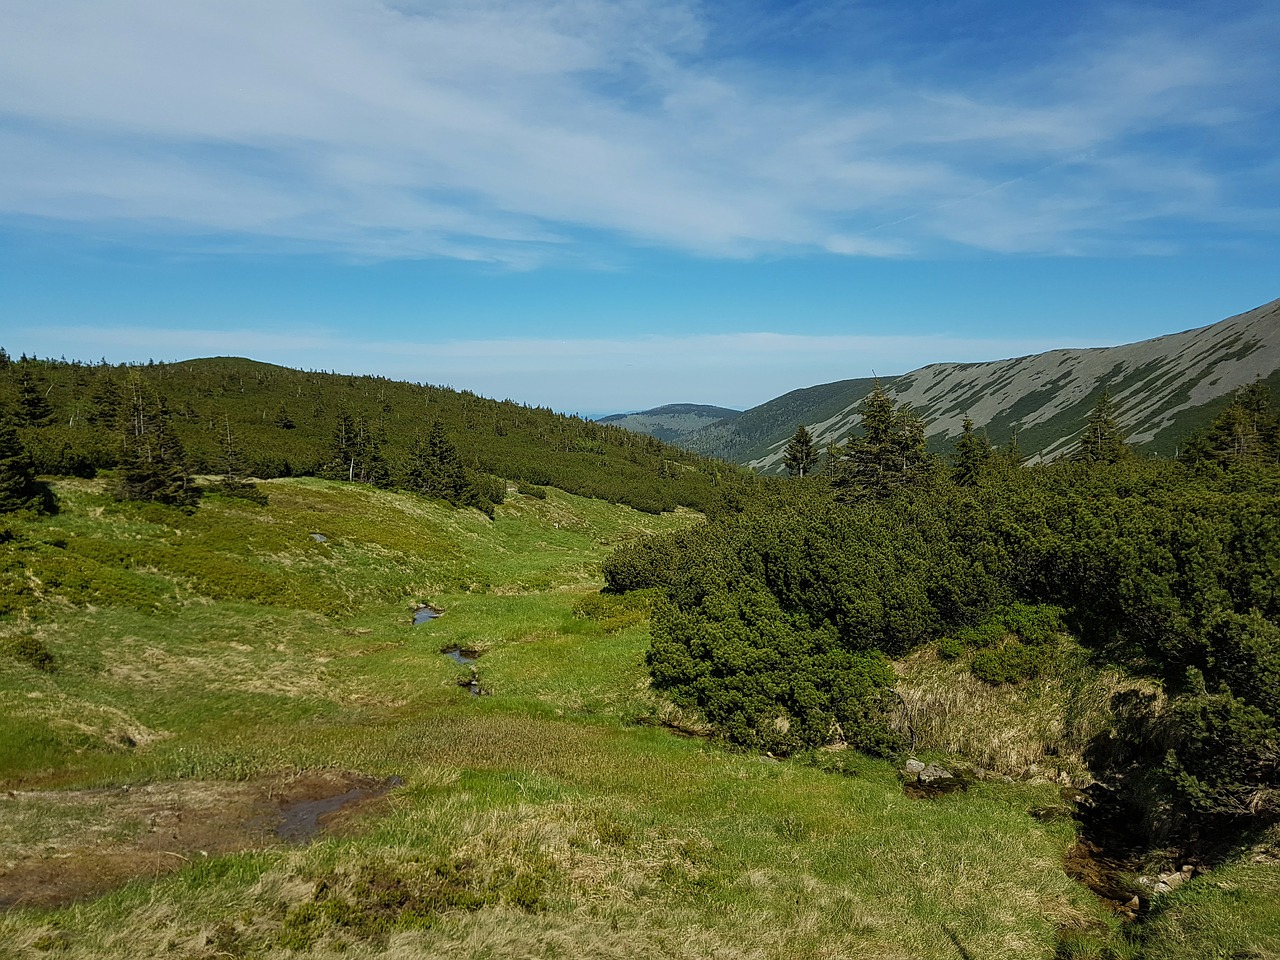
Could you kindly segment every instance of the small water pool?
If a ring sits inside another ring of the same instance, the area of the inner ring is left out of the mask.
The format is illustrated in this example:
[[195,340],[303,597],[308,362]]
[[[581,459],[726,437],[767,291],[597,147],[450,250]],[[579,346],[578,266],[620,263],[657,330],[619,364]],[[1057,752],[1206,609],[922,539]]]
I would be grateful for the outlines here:
[[441,616],[443,611],[425,605],[417,608],[414,613],[413,624],[416,626]]
[[461,666],[467,666],[475,662],[479,655],[478,651],[470,649],[464,649],[457,646],[453,646],[442,649],[441,652],[448,657]]

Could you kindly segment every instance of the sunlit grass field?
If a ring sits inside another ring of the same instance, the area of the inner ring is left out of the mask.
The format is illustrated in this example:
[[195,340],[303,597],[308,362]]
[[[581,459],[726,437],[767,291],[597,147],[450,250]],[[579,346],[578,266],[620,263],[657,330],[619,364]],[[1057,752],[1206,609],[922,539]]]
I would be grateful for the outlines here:
[[[1028,811],[1059,802],[1055,785],[995,780],[932,801],[906,798],[891,764],[851,758],[824,764],[741,754],[658,726],[642,660],[649,636],[643,617],[603,618],[583,599],[600,590],[599,562],[620,541],[698,522],[693,514],[652,516],[551,490],[546,500],[513,495],[493,519],[399,494],[313,480],[265,482],[269,506],[209,496],[195,512],[113,504],[96,481],[59,482],[60,514],[11,524],[8,617],[0,621],[0,787],[0,874],[34,862],[68,870],[148,829],[122,798],[181,785],[185,798],[324,769],[403,779],[404,784],[304,847],[264,838],[233,854],[174,848],[176,872],[139,876],[101,896],[58,907],[0,912],[0,957],[279,957],[622,958],[970,958],[1138,955],[1103,905],[1062,873],[1063,852],[1075,841],[1070,821],[1039,822]],[[470,671],[439,653],[454,646],[475,652],[482,697],[468,691]],[[427,602],[445,613],[413,627],[413,609]],[[1200,942],[1224,934],[1208,922]]]

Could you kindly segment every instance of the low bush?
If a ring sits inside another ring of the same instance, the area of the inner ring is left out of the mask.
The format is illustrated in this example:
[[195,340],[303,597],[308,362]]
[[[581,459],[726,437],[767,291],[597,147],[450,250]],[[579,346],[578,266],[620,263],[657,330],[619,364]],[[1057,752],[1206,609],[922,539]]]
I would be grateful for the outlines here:
[[647,622],[658,592],[652,589],[635,591],[624,594],[596,593],[586,595],[575,603],[573,609],[574,616],[596,622],[609,633]]
[[11,656],[43,672],[52,673],[58,669],[54,656],[39,638],[27,635],[15,638],[5,642],[4,651]]
[[997,646],[981,649],[974,656],[969,667],[974,676],[985,682],[997,685],[1021,682],[1032,679],[1040,674],[1047,661],[1045,648],[1028,646],[1015,639],[1010,639]]
[[547,498],[547,491],[545,487],[523,481],[517,481],[516,487],[519,494],[537,499],[544,500]]

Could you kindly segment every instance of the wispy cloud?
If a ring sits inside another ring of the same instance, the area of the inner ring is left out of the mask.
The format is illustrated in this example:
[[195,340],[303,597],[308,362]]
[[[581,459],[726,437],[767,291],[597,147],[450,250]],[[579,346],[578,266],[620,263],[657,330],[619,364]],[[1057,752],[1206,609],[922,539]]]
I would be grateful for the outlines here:
[[[899,61],[861,64],[831,58],[799,72],[782,69],[746,41],[726,54],[723,21],[692,0],[456,0],[426,3],[367,0],[214,0],[194,5],[152,0],[0,0],[0,214],[94,227],[134,239],[212,236],[376,258],[449,257],[527,265],[587,256],[585,236],[727,258],[811,250],[858,256],[904,256],[952,243],[993,251],[1046,253],[1149,250],[1182,245],[1187,229],[1204,222],[1257,223],[1256,207],[1280,208],[1264,159],[1280,139],[1262,120],[1280,104],[1279,12],[1232,3],[1214,20],[1116,7],[1087,29],[1047,45],[1037,63],[961,71],[922,70],[945,51],[903,46]],[[820,5],[806,4],[787,24],[796,33],[834,29]],[[873,34],[884,27],[869,5],[841,18],[837,28]]]
[[[801,386],[875,374],[893,376],[935,361],[969,362],[1019,356],[1061,347],[1101,345],[1064,337],[988,338],[941,335],[817,336],[756,332],[712,335],[558,339],[521,338],[425,342],[369,339],[330,331],[263,332],[256,330],[170,330],[136,327],[49,327],[37,334],[42,343],[76,343],[77,355],[130,363],[147,356],[159,361],[205,356],[239,355],[295,367],[344,373],[374,370],[391,378],[464,388],[499,399],[508,398],[570,412],[605,413],[682,401],[749,407]],[[9,348],[43,356],[52,352],[37,343],[12,344]],[[597,410],[601,397],[609,397],[610,410]]]

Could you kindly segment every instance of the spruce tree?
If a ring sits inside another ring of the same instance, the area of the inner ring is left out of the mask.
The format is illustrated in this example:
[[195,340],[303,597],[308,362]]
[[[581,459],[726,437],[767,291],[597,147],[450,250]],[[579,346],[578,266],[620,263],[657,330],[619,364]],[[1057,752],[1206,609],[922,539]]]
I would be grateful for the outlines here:
[[53,421],[54,411],[47,398],[48,387],[23,365],[17,379],[19,402],[18,412],[23,424],[29,427],[39,427],[48,425]]
[[432,424],[425,441],[425,463],[429,470],[424,474],[419,491],[425,495],[458,504],[464,502],[467,485],[466,472],[463,463],[442,422],[437,419]]
[[1275,463],[1280,457],[1280,422],[1272,408],[1271,395],[1265,383],[1259,379],[1247,386],[1234,391],[1229,404],[1212,422],[1207,429],[1195,433],[1185,441],[1179,452],[1179,459],[1184,463],[1197,466],[1209,464],[1227,468],[1253,464]]
[[812,436],[805,425],[800,424],[786,447],[784,462],[790,476],[795,477],[803,477],[811,475],[818,461],[818,455]]
[[386,443],[385,431],[379,426],[371,426],[363,415],[353,416],[344,409],[339,416],[331,444],[330,459],[321,470],[321,475],[330,478],[370,484],[379,487],[388,487],[391,481],[391,470],[381,450]]
[[11,413],[0,414],[0,514],[26,509],[43,510],[48,506],[47,489],[36,479],[33,462],[15,427]]
[[113,427],[120,418],[123,399],[120,386],[108,371],[98,375],[90,394],[91,407],[87,417],[90,424],[101,427]]
[[1016,427],[1010,432],[1010,437],[1005,446],[1000,449],[999,454],[1006,463],[1014,467],[1022,467],[1025,461],[1025,457],[1020,447]]
[[1095,464],[1120,462],[1131,454],[1131,450],[1118,426],[1109,392],[1104,390],[1090,414],[1071,459],[1078,462]]
[[403,474],[403,483],[406,488],[426,497],[443,500],[460,507],[474,507],[493,517],[495,503],[501,502],[505,489],[505,484],[499,489],[482,475],[476,474],[466,466],[440,420],[435,420],[425,436],[419,436],[412,446]]
[[220,439],[220,466],[222,473],[222,480],[213,485],[212,489],[225,495],[248,500],[264,505],[269,502],[268,495],[260,490],[257,485],[246,479],[246,469],[242,454],[232,434],[228,417],[224,416],[223,430]]
[[972,485],[985,465],[993,458],[994,451],[985,431],[975,431],[973,419],[965,415],[962,426],[962,432],[955,445],[953,472],[953,477],[959,485]]
[[339,414],[330,445],[330,459],[321,471],[321,475],[331,479],[355,480],[355,465],[360,455],[360,447],[355,422],[349,412],[344,409]]
[[122,431],[119,481],[116,492],[117,499],[156,502],[189,507],[199,499],[199,490],[189,472],[184,449],[173,430],[167,404],[134,372],[127,383]]
[[1210,428],[1209,443],[1220,458],[1235,463],[1251,463],[1274,462],[1276,458],[1277,418],[1272,408],[1270,391],[1260,379],[1233,392],[1231,402]]
[[860,405],[862,435],[852,435],[844,445],[833,449],[834,461],[828,468],[833,483],[848,497],[870,496],[883,499],[902,487],[922,483],[931,474],[934,458],[926,451],[925,422],[904,405],[897,408],[878,382]]

